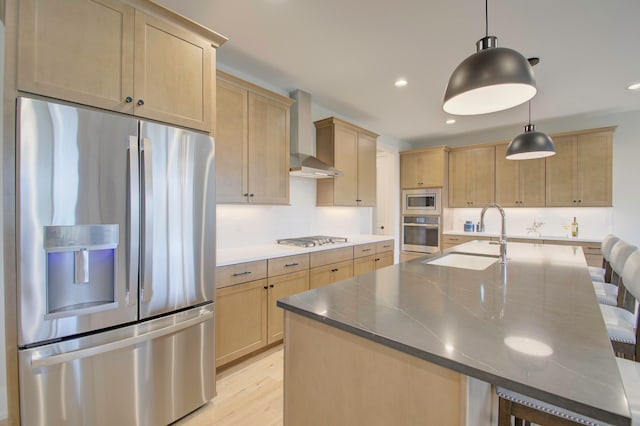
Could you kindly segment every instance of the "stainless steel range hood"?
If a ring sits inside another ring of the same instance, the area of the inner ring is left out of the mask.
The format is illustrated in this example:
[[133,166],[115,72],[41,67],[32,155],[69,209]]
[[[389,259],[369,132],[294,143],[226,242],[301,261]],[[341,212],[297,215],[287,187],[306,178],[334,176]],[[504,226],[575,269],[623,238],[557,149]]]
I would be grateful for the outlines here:
[[314,147],[312,135],[311,108],[311,94],[298,89],[290,93],[291,98],[297,100],[291,107],[290,164],[290,175],[304,177],[319,179],[324,178],[332,178],[338,176],[343,176],[342,172],[325,163],[314,156]]

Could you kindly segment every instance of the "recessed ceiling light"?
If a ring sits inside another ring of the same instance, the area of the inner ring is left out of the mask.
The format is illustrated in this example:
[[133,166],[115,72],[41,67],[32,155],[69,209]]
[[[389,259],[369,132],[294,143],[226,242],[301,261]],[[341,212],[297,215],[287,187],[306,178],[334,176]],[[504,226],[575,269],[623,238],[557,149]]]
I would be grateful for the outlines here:
[[407,86],[408,83],[407,80],[403,79],[399,79],[393,84],[397,87],[403,87]]
[[627,88],[630,90],[640,90],[640,83],[636,83],[629,85]]
[[454,119],[447,119],[445,123],[448,124],[453,124],[457,121]]

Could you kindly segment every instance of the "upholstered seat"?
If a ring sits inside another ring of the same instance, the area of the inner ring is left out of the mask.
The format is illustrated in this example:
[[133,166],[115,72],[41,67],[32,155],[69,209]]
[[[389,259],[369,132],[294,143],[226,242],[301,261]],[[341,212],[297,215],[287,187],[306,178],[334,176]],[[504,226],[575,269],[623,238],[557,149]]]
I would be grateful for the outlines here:
[[637,301],[640,296],[640,251],[634,250],[632,254],[628,256],[621,276],[619,282],[619,291],[618,306],[600,305],[601,312],[614,350],[618,355],[632,357],[637,360],[640,359],[640,352],[637,344],[638,336],[638,305]]
[[636,426],[640,425],[640,364],[634,361],[618,358],[617,359],[618,367],[622,380],[632,417],[632,425]]
[[498,426],[507,426],[511,424],[510,418],[512,415],[516,417],[527,421],[545,425],[556,425],[560,426],[569,425],[587,425],[591,426],[600,425],[606,425],[606,423],[588,417],[556,406],[500,387],[496,387],[496,392],[499,397],[499,415]]
[[599,303],[613,306],[617,306],[622,301],[619,300],[618,284],[619,278],[622,273],[625,263],[631,253],[638,249],[637,247],[618,239],[609,251],[609,257],[610,279],[611,283],[593,282],[594,289]]
[[596,282],[610,282],[610,277],[611,269],[609,263],[610,257],[610,253],[612,248],[619,240],[619,238],[611,234],[607,234],[603,239],[601,245],[601,250],[603,257],[602,267],[595,267],[589,266],[589,271],[591,275],[592,280]]
[[627,310],[613,306],[604,305],[600,305],[600,307],[607,329],[610,339],[613,341],[631,344],[636,344],[635,329],[635,315]]

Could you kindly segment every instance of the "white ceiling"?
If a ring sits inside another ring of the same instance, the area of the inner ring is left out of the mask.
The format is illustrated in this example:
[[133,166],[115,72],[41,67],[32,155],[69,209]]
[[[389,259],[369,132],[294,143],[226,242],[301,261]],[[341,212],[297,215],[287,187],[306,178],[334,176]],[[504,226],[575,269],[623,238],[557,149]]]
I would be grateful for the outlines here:
[[[527,124],[527,104],[501,112],[479,116],[459,117],[453,126],[444,123],[449,116],[442,110],[442,99],[450,73],[463,59],[475,51],[475,42],[484,36],[484,2],[480,0],[385,0],[156,0],[162,4],[228,37],[229,41],[218,50],[218,63],[240,71],[288,92],[297,88],[310,92],[315,102],[372,130],[396,139],[413,142],[496,127]],[[640,81],[640,0],[494,0],[489,2],[489,34],[498,37],[499,46],[514,48],[526,57],[537,56],[542,60],[534,69],[539,92],[531,103],[533,121],[579,114],[640,109],[640,94],[625,89],[629,84]],[[399,77],[407,78],[408,87],[397,89],[392,83]]]

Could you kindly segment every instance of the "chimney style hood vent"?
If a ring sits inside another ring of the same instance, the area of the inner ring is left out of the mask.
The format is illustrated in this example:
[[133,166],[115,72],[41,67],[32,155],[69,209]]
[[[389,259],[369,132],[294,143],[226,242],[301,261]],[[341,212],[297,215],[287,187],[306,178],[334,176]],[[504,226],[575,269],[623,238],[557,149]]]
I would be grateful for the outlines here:
[[314,156],[314,148],[312,136],[311,109],[311,94],[298,89],[290,93],[290,96],[297,101],[291,107],[290,164],[290,175],[317,179],[324,178],[332,178],[338,176],[343,176],[342,172],[325,163]]

